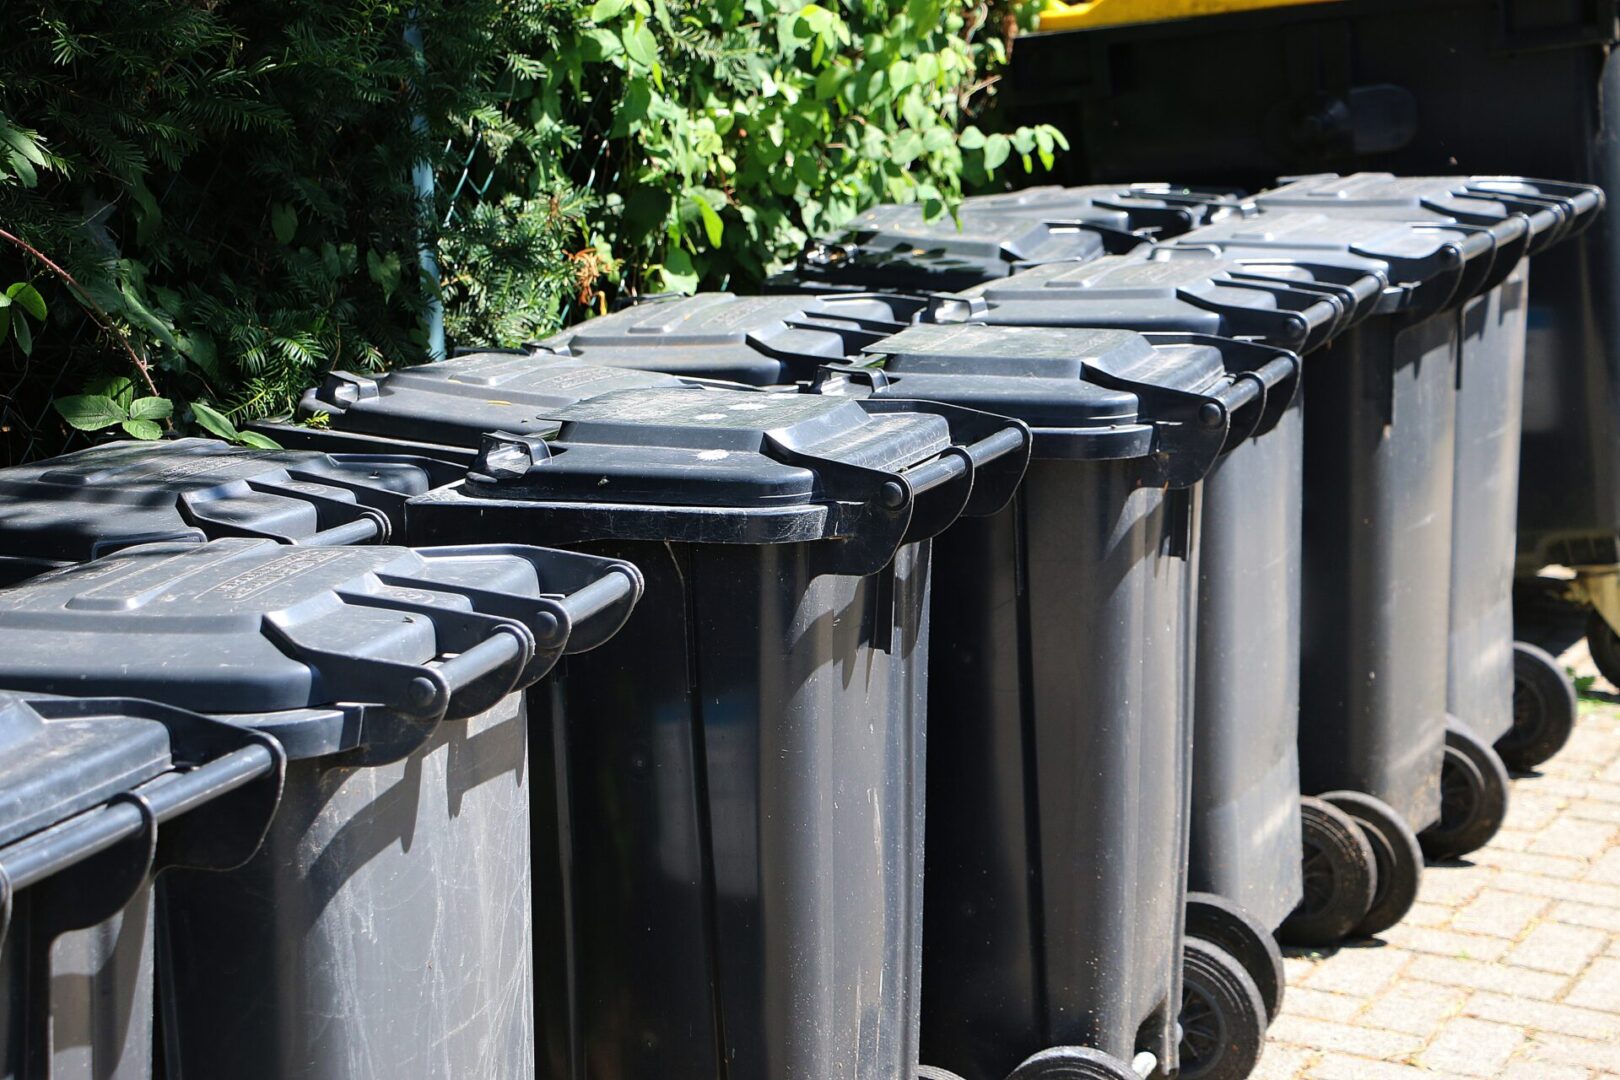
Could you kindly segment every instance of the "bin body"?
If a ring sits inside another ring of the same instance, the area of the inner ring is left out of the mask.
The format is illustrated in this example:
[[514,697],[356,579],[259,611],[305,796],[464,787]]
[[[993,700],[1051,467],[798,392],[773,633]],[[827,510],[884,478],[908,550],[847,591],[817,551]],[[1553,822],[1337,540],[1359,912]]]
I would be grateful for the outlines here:
[[176,872],[161,884],[168,938],[168,1057],[187,1073],[245,1078],[533,1076],[534,1049],[529,911],[527,717],[523,695],[511,695],[495,708],[440,730],[404,760],[359,769],[310,759],[290,762],[282,806],[258,855],[229,875]]
[[[157,882],[164,1061],[179,1075],[256,1077],[521,1076],[534,1074],[525,704],[519,689],[545,674],[566,647],[584,648],[610,634],[634,601],[640,577],[626,565],[515,546],[413,552],[387,546],[292,548],[257,539],[140,546],[0,592],[0,681],[40,689],[125,687],[214,713],[229,731],[270,735],[289,757],[284,798],[259,854],[232,870],[212,874],[177,866]],[[260,712],[229,711],[251,701]]]
[[1188,708],[1195,510],[1192,494],[1137,487],[1130,463],[1035,461],[1014,504],[993,517],[963,522],[938,542],[935,648],[939,663],[932,678],[928,890],[924,935],[924,1058],[976,1080],[1000,1079],[1029,1054],[1053,1045],[1088,1045],[1127,1060],[1146,1049],[1163,1064],[1175,1061],[1174,1023],[1180,1007],[1180,941],[1183,919],[1186,811],[1192,735]]
[[[155,934],[152,879],[179,861],[219,868],[248,856],[275,807],[282,760],[273,742],[147,702],[67,698],[0,690],[0,735],[8,750],[0,769],[0,871],[10,887],[0,899],[0,1077],[144,1080],[153,1074]],[[208,815],[211,851],[206,854],[185,839],[194,815]]]
[[[1550,4],[1540,0],[1358,0],[1346,3],[1286,5],[1265,12],[1024,37],[1019,43],[1006,86],[1018,122],[1056,122],[1076,148],[1056,165],[1065,183],[1093,182],[1147,175],[1260,189],[1283,175],[1384,168],[1404,173],[1550,176],[1620,191],[1620,160],[1606,143],[1620,105],[1620,62],[1610,50],[1618,35],[1612,4]],[[1581,236],[1538,258],[1529,298],[1528,360],[1518,513],[1518,573],[1531,574],[1545,564],[1588,565],[1620,563],[1620,318],[1614,297],[1620,232],[1606,214]],[[1184,108],[1212,85],[1220,85],[1224,107],[1216,111]]]
[[966,423],[1016,462],[999,498],[1009,497],[1029,441],[1018,423],[950,409],[826,401],[800,395],[688,390],[609,393],[557,412],[555,441],[490,437],[465,483],[411,501],[406,514],[410,535],[425,543],[523,536],[636,561],[648,578],[647,599],[612,645],[569,661],[564,677],[538,698],[534,774],[552,788],[535,809],[534,834],[564,869],[558,888],[536,896],[539,1023],[550,1076],[833,1077],[879,1080],[916,1072],[922,908],[922,830],[930,538],[963,511],[981,468],[955,434]]
[[1448,636],[1453,466],[1458,343],[1456,316],[1446,312],[1411,322],[1398,318],[1370,318],[1335,341],[1305,370],[1304,569],[1300,752],[1301,790],[1309,794],[1347,788],[1372,794],[1398,811],[1417,832],[1439,819],[1439,780],[1445,728]]
[[[1190,335],[1145,335],[1114,329],[920,325],[869,348],[863,366],[826,370],[813,392],[933,401],[1001,411],[1032,424],[1036,456],[1012,504],[994,515],[961,521],[937,539],[930,711],[927,901],[924,922],[923,1059],[975,1079],[1002,1077],[1033,1052],[1060,1045],[1085,1045],[1127,1060],[1146,1050],[1167,1070],[1175,1069],[1193,738],[1193,673],[1199,591],[1200,481],[1236,431],[1262,428],[1258,452],[1298,450],[1266,439],[1297,386],[1298,358],[1281,350]],[[1300,892],[1296,828],[1272,866],[1251,859],[1255,889],[1284,895],[1284,915]],[[1292,711],[1243,716],[1295,782]],[[1297,785],[1283,792],[1252,791],[1241,809],[1258,813],[1249,841],[1268,819],[1297,817]],[[1235,473],[1222,498],[1238,509],[1250,499],[1232,486],[1267,477]],[[1254,493],[1254,504],[1268,507],[1286,491]],[[1251,743],[1248,733],[1222,730],[1217,737]]]
[[1203,484],[1198,592],[1189,888],[1230,898],[1265,925],[1275,930],[1297,905],[1304,891],[1299,851],[1299,721],[1304,416],[1302,403],[1294,402],[1269,431],[1244,441],[1218,459]]
[[634,561],[648,577],[648,597],[612,647],[572,660],[535,720],[552,741],[536,758],[535,774],[565,777],[558,804],[536,807],[536,832],[557,836],[566,872],[556,906],[537,914],[540,1028],[546,1035],[550,1076],[896,1077],[915,1067],[920,993],[928,543],[906,545],[879,576],[812,575],[802,544],[761,547],[598,542],[584,547]]

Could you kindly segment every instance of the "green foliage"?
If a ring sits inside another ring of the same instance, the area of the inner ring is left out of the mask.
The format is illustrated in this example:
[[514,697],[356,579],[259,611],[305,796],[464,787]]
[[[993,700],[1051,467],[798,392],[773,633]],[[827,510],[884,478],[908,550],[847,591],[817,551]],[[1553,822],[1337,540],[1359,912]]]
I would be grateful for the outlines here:
[[[957,0],[358,0],[234,0],[229,5],[173,0],[45,0],[9,18],[7,48],[0,52],[0,278],[22,282],[0,302],[0,438],[8,460],[58,449],[73,431],[115,428],[146,438],[175,421],[245,441],[238,420],[285,410],[327,368],[374,369],[428,358],[430,314],[441,307],[452,344],[511,344],[607,305],[615,294],[722,286],[747,289],[804,241],[879,200],[916,200],[943,214],[967,187],[1006,171],[1048,166],[1062,139],[1048,128],[984,134],[974,126],[1004,55],[1000,16]],[[173,416],[136,414],[136,401],[193,402]],[[112,376],[132,382],[127,401],[94,387]]]

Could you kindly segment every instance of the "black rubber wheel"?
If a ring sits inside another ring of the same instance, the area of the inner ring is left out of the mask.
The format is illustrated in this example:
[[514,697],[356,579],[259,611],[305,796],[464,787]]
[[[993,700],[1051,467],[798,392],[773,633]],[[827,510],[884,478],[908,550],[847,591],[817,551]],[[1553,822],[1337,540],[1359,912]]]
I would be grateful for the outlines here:
[[1355,928],[1354,934],[1370,937],[1391,928],[1404,918],[1417,898],[1424,862],[1419,840],[1406,820],[1385,802],[1363,792],[1342,790],[1325,793],[1322,798],[1347,815],[1361,828],[1372,850],[1377,868],[1373,899],[1365,915]]
[[1620,688],[1620,638],[1596,610],[1589,612],[1586,627],[1586,640],[1595,665],[1606,680]]
[[1298,946],[1323,946],[1335,944],[1353,932],[1367,914],[1374,898],[1377,870],[1373,851],[1365,834],[1347,814],[1321,799],[1307,796],[1301,798],[1302,846],[1304,893],[1301,902],[1278,929],[1277,936],[1282,943]]
[[918,1067],[917,1080],[964,1080],[959,1074],[937,1067],[923,1065]]
[[1141,1080],[1127,1063],[1096,1049],[1074,1046],[1060,1046],[1041,1051],[1026,1059],[1008,1076],[1006,1080]]
[[1506,766],[1519,771],[1528,771],[1552,758],[1566,743],[1572,732],[1577,717],[1577,698],[1573,684],[1551,655],[1536,646],[1521,642],[1514,642],[1513,728],[1496,741],[1495,748]]
[[1455,858],[1477,850],[1493,838],[1505,819],[1510,781],[1505,765],[1495,751],[1465,726],[1450,723],[1446,733],[1445,757],[1441,779],[1441,820],[1418,836],[1424,853],[1434,860]]
[[1267,1020],[1261,993],[1241,964],[1217,945],[1190,936],[1184,941],[1179,1080],[1240,1080],[1249,1076],[1258,1062],[1264,1044]]
[[1217,945],[1240,963],[1258,988],[1266,1008],[1268,1026],[1279,1015],[1285,992],[1285,978],[1283,958],[1275,938],[1267,928],[1240,906],[1220,895],[1189,891],[1186,906],[1186,934]]

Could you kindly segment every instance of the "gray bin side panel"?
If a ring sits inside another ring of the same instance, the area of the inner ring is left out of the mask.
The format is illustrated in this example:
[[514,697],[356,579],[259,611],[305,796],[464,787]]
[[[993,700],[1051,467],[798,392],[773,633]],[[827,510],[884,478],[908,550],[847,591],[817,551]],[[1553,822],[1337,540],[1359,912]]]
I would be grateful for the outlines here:
[[1526,259],[1501,286],[1468,305],[1461,317],[1461,369],[1458,390],[1448,680],[1448,711],[1491,743],[1512,728],[1513,658],[1512,586],[1519,473],[1520,421],[1525,379],[1527,303],[1530,264]]
[[1347,787],[1384,799],[1418,831],[1439,820],[1439,770],[1443,751],[1448,636],[1457,325],[1455,313],[1444,313],[1413,323],[1376,318],[1353,330],[1306,365],[1306,434],[1300,747],[1301,791],[1310,794]]
[[1303,414],[1297,403],[1272,430],[1224,455],[1204,483],[1200,555],[1189,888],[1225,896],[1274,930],[1302,898],[1299,802],[1298,732]]
[[[152,891],[144,885],[119,913],[94,926],[61,934],[50,948],[48,979],[51,1015],[50,1075],[58,1080],[93,1078],[102,1080],[146,1080],[151,1076],[153,1025],[153,945]],[[8,933],[0,947],[0,1079],[21,1080],[29,1076],[22,1060],[24,994],[30,926],[27,889],[18,895]]]
[[304,1078],[534,1076],[526,710],[516,694],[483,715],[442,725],[429,742],[404,761],[376,768],[336,767],[309,760],[289,763],[281,807],[260,852],[245,867],[226,873],[172,872],[159,881],[169,929],[164,1002],[172,1028],[166,1053],[182,1075],[199,1077]]
[[1178,1005],[1190,730],[1186,714],[1191,568],[1168,534],[1194,529],[1195,492],[1177,493],[1187,508],[1178,514],[1159,490],[1133,490],[1126,463],[1036,462],[1014,506],[992,518],[960,522],[938,542],[933,742],[925,974],[924,1059],[972,1077],[1004,1075],[1030,1052],[1057,1044],[1087,1044],[1128,1059],[1140,1047],[1174,1063],[1173,1018]]
[[717,1049],[723,1049],[729,1075],[775,1080],[821,1076],[884,1080],[916,1071],[921,951],[921,868],[929,546],[907,545],[895,558],[892,579],[812,574],[804,546],[613,546],[644,569],[648,588],[629,625],[606,646],[566,661],[569,896],[577,914],[570,936],[582,1063],[571,1076],[651,1078],[718,1076]]

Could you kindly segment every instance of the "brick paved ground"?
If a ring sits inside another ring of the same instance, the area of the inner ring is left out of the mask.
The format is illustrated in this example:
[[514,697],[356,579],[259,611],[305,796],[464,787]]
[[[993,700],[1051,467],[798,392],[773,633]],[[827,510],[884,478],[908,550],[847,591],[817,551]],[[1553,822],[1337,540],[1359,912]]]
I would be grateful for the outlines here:
[[[1620,1080],[1620,693],[1600,680],[1582,702],[1582,721],[1566,749],[1534,775],[1515,778],[1507,825],[1492,844],[1465,861],[1428,867],[1418,902],[1406,922],[1379,937],[1325,952],[1298,952],[1287,956],[1288,994],[1258,1070],[1256,1080],[1399,1080],[1403,1078],[1486,1077],[1504,1080]],[[1561,656],[1578,673],[1596,673],[1579,643]]]

